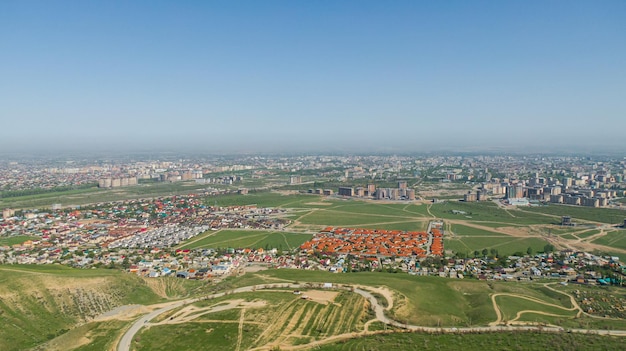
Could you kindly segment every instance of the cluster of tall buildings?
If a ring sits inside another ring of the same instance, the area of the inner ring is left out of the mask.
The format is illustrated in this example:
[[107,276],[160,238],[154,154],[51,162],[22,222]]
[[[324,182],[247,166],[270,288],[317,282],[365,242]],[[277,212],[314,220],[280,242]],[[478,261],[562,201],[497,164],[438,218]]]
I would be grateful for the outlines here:
[[309,189],[308,192],[309,194],[313,194],[320,195],[329,196],[334,194],[334,191],[331,189],[322,189],[318,188],[316,189]]
[[[597,189],[589,186],[589,181],[585,179],[581,179],[563,178],[562,182],[555,178],[544,178],[536,177],[528,180],[521,180],[497,182],[488,183],[483,185],[483,191],[490,191],[492,195],[497,196],[503,195],[511,204],[520,204],[526,201],[531,200],[555,203],[593,207],[601,207],[609,205],[609,200],[623,195],[623,191],[605,188]],[[471,194],[466,194],[467,201],[472,201],[473,197]]]
[[485,189],[480,189],[475,192],[469,191],[465,194],[463,200],[466,202],[470,202],[483,201],[487,200],[486,193]]
[[134,177],[117,177],[101,178],[98,183],[98,188],[112,188],[132,186],[137,185],[138,183],[137,177],[133,176]]
[[337,194],[341,196],[352,197],[370,197],[379,200],[415,200],[415,189],[408,188],[407,181],[398,181],[398,188],[377,188],[375,184],[370,183],[365,187],[340,187]]

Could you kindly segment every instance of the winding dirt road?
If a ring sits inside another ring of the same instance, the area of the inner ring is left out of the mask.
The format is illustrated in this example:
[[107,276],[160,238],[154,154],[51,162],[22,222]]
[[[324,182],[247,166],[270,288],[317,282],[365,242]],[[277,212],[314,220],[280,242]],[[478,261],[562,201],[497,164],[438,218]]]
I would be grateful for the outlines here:
[[[497,315],[497,320],[488,326],[478,327],[429,327],[406,324],[393,320],[386,316],[385,311],[389,311],[389,307],[385,308],[380,304],[374,295],[363,287],[342,287],[342,289],[353,291],[368,300],[377,320],[395,327],[408,330],[435,333],[466,333],[512,331],[565,332],[563,328],[557,326],[515,325],[501,325],[502,319],[502,314],[495,300],[497,296],[510,296],[527,299],[538,303],[559,308],[568,311],[578,310],[580,315],[582,310],[573,297],[565,293],[554,289],[545,284],[547,288],[570,297],[573,308],[567,308],[546,302],[534,297],[505,293],[492,294],[492,303]],[[232,294],[266,289],[267,284],[237,288],[228,292],[219,293],[200,298],[187,299],[169,303],[139,318],[127,331],[121,339],[118,345],[117,351],[130,351],[132,341],[141,328],[151,325],[149,321],[160,315],[175,308],[205,299],[210,299]],[[567,329],[571,333],[592,333],[600,335],[626,336],[626,330]],[[375,332],[363,331],[365,332],[335,335],[326,339],[313,342],[318,345],[365,335],[380,333],[380,331]],[[302,284],[272,284],[270,288],[302,289]],[[302,348],[309,348],[315,345],[310,343],[305,345],[290,346],[284,349],[294,350]],[[218,305],[210,312],[232,308],[234,304]],[[389,301],[389,305],[393,306],[393,299],[389,300],[391,294],[383,294]],[[521,314],[531,312],[535,313],[539,311],[519,311],[518,318]],[[271,347],[267,346],[254,349],[259,350],[269,349]]]

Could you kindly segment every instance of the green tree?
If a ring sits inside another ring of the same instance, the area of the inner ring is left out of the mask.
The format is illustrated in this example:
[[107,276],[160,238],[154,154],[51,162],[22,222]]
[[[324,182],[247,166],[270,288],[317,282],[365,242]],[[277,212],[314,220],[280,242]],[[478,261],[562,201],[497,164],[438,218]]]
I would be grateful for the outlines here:
[[533,250],[532,247],[528,247],[526,251],[526,253],[530,256],[534,255],[533,254]]

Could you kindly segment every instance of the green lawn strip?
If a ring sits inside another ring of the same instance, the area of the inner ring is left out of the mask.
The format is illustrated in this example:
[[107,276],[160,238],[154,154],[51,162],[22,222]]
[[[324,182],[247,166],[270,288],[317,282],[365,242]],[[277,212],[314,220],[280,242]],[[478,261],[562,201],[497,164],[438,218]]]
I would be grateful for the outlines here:
[[308,207],[312,205],[305,205],[309,203],[321,202],[324,198],[322,196],[314,195],[284,195],[279,193],[267,192],[261,192],[259,193],[251,193],[247,195],[239,195],[235,194],[212,196],[207,198],[206,201],[208,205],[213,205],[216,203],[220,206],[230,206],[255,205],[259,207],[279,207],[289,203],[291,207]]
[[525,208],[524,211],[548,214],[559,216],[571,216],[574,222],[577,220],[582,220],[605,223],[614,224],[623,222],[624,218],[626,218],[626,212],[618,209],[602,208],[596,208],[577,206],[553,204],[550,204],[546,206]]
[[547,243],[548,242],[540,238],[533,237],[525,238],[521,238],[506,236],[500,237],[496,236],[492,237],[473,237],[451,238],[447,239],[444,235],[444,249],[456,252],[472,252],[476,250],[481,251],[484,249],[496,249],[501,257],[510,255],[516,252],[526,252],[527,248],[531,247],[534,252],[541,252]]
[[194,313],[187,316],[192,318],[195,316],[197,317],[193,321],[201,321],[199,322],[206,321],[216,320],[231,321],[238,321],[240,318],[240,308],[235,308],[227,310],[207,313],[209,311],[197,311]]
[[314,224],[326,226],[335,226],[346,227],[357,226],[362,227],[369,224],[414,220],[415,218],[408,216],[395,215],[393,216],[383,216],[368,214],[364,214],[344,212],[338,212],[331,209],[321,209],[299,219],[300,222],[304,224]]
[[[158,325],[143,329],[136,335],[131,348],[139,351],[146,350],[162,351],[177,350],[204,350],[210,345],[210,350],[234,350],[239,336],[239,327],[237,323],[231,323],[199,322],[197,323],[190,323],[166,325]],[[252,345],[254,338],[259,335],[261,331],[259,327],[248,323],[242,339],[242,348],[245,349]]]
[[428,225],[428,221],[407,221],[397,222],[393,222],[379,223],[372,223],[361,226],[358,226],[359,228],[368,229],[395,230],[408,231],[426,231]]
[[398,351],[413,350],[433,351],[438,350],[459,350],[472,351],[495,350],[543,350],[566,351],[580,350],[582,351],[613,350],[621,349],[623,345],[623,339],[619,337],[610,337],[595,335],[559,333],[558,334],[530,332],[493,332],[495,333],[472,334],[437,334],[415,333],[400,333],[382,334],[356,338],[332,344],[321,345],[315,350],[324,351],[350,351],[373,350]]
[[500,233],[497,231],[490,231],[474,227],[457,224],[452,224],[452,230],[455,235],[462,236],[501,236],[508,237],[508,235]]
[[360,214],[383,215],[405,217],[409,218],[414,217],[424,217],[424,216],[405,211],[404,212],[405,204],[391,204],[371,202],[357,202],[355,201],[348,204],[337,206],[330,208],[332,210],[351,213]]

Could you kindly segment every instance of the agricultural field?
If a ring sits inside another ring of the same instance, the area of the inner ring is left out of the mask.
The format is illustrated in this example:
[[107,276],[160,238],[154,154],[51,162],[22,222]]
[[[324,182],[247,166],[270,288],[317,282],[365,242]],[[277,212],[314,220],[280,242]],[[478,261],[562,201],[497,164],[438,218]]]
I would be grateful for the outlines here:
[[336,335],[363,330],[365,322],[371,319],[365,299],[359,295],[345,291],[319,290],[302,290],[298,296],[291,291],[277,290],[264,290],[252,293],[245,293],[199,302],[178,311],[165,320],[152,325],[135,338],[134,347],[138,350],[202,349],[209,345],[216,350],[236,350],[275,345],[303,345]]
[[296,249],[304,242],[311,239],[312,234],[283,232],[260,230],[220,230],[218,231],[210,231],[185,243],[181,244],[178,248],[185,249],[198,249],[209,248],[213,249],[224,248],[245,248],[256,249],[260,248],[269,249],[276,248],[280,250],[289,250]]

